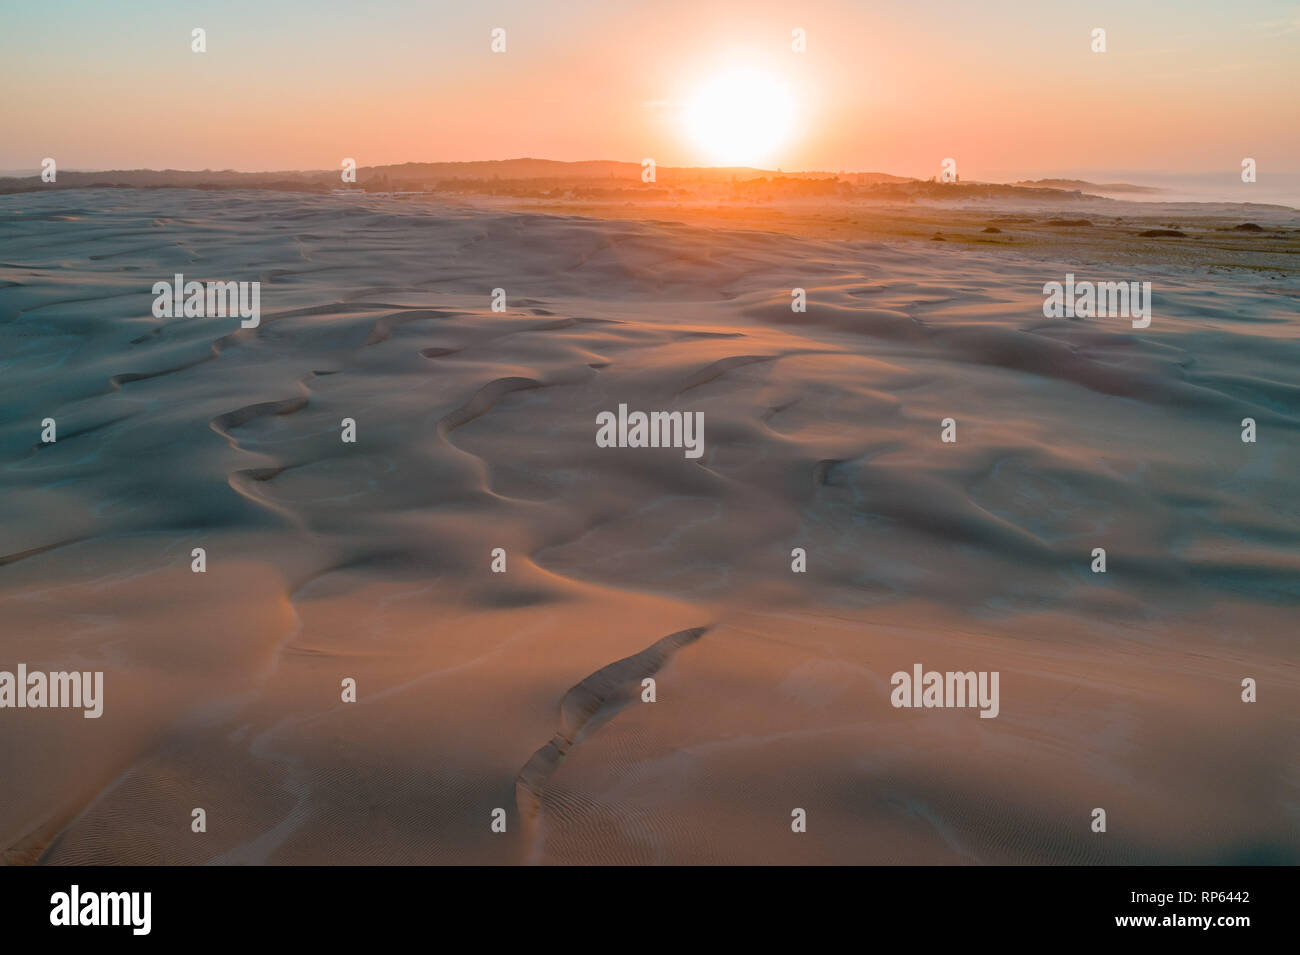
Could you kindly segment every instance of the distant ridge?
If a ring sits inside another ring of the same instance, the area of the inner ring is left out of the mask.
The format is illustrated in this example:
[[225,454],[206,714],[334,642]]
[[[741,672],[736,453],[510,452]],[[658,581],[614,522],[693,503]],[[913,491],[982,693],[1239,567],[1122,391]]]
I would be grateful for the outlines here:
[[1123,183],[1103,185],[1072,179],[1027,180],[1012,184],[976,182],[943,183],[876,172],[783,171],[746,167],[656,167],[653,182],[643,181],[641,163],[605,160],[565,161],[531,158],[450,162],[419,162],[357,167],[355,182],[343,183],[340,169],[263,171],[147,169],[92,171],[60,170],[56,183],[43,183],[38,176],[0,178],[0,194],[76,188],[183,188],[209,190],[246,189],[321,193],[471,195],[566,201],[715,200],[764,201],[823,198],[910,202],[1006,198],[1074,200],[1109,193],[1114,196],[1157,193],[1163,190]]
[[1166,191],[1163,189],[1126,183],[1109,183],[1101,184],[1075,179],[1041,179],[1037,180],[1023,180],[1010,184],[1024,188],[1040,188],[1072,191],[1143,194],[1154,194]]
[[[641,185],[642,165],[632,162],[597,160],[570,162],[529,158],[456,162],[413,162],[357,168],[357,185],[393,189],[419,189],[449,182],[532,181],[559,184],[613,182]],[[33,188],[81,188],[100,186],[147,188],[254,188],[318,190],[343,186],[339,170],[293,170],[258,172],[226,170],[137,169],[96,171],[59,171],[56,183],[42,183],[37,174],[19,177],[0,177],[0,192],[28,191]],[[860,185],[909,182],[914,180],[879,172],[841,173],[814,171],[789,172],[748,167],[656,167],[656,184],[693,183],[721,183],[777,178],[792,180],[840,180]]]

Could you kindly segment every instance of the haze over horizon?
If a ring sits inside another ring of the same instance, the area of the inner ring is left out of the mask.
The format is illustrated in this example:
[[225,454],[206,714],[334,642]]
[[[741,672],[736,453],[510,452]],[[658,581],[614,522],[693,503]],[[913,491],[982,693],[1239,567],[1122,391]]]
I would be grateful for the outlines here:
[[[1175,173],[1147,170],[1069,170],[1035,171],[996,179],[962,178],[963,183],[1041,184],[1045,187],[1148,202],[1253,203],[1300,208],[1300,173],[1268,171],[1259,182],[1243,183],[1235,167],[1224,170]],[[552,164],[571,167],[622,166],[627,180],[639,180],[641,165],[633,160],[607,159],[559,160],[534,155],[491,159],[447,160],[410,160],[394,164],[361,165],[358,169],[400,170],[404,167],[469,166],[454,173],[452,181],[497,179],[517,181],[563,179],[602,181],[609,174],[587,171],[567,175],[564,169],[540,171],[517,168],[526,164]],[[857,176],[922,180],[935,177],[907,177],[885,169],[784,169],[759,166],[696,164],[682,167],[658,166],[660,176],[680,172],[704,174],[712,170],[746,170],[758,178],[785,175],[799,177],[836,176],[851,182]],[[293,169],[236,169],[207,166],[200,168],[59,168],[61,173],[87,175],[139,174],[144,173],[225,176],[231,174],[258,176],[312,177],[336,174],[331,168]],[[35,179],[42,171],[38,168],[0,169],[0,179]],[[120,183],[148,188],[191,188],[195,185],[164,181]],[[63,179],[62,184],[84,189],[101,183],[81,181],[70,183]],[[499,173],[482,167],[500,164],[502,168]],[[255,181],[245,188],[262,188]]]

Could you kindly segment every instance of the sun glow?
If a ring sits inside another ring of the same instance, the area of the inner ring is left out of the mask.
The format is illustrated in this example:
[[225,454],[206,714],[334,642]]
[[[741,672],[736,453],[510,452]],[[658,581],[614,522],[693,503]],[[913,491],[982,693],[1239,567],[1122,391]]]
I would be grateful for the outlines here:
[[683,119],[687,133],[709,161],[721,165],[751,165],[768,159],[790,136],[794,125],[795,105],[789,89],[779,78],[757,71],[731,71],[715,76],[698,89],[686,102]]

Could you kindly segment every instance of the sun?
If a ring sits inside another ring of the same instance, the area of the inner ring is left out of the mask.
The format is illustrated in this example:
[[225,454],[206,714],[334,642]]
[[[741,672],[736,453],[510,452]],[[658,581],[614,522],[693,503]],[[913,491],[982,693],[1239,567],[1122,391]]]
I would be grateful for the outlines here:
[[789,88],[778,77],[756,70],[735,70],[718,74],[701,86],[686,101],[683,118],[687,133],[709,161],[719,165],[752,165],[768,159],[789,139],[794,124],[795,106]]

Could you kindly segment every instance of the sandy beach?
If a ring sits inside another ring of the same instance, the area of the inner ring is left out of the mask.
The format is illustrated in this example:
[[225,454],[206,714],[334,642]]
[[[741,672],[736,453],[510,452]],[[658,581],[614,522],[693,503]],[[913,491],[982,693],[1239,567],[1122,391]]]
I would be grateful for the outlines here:
[[[0,669],[104,671],[103,716],[48,709],[7,710],[0,742],[0,849],[8,863],[418,864],[1069,864],[1300,863],[1300,505],[1295,492],[1300,459],[1300,212],[1275,206],[1087,202],[1071,205],[689,207],[347,197],[249,191],[90,189],[0,197]],[[1000,672],[1000,713],[891,706],[891,674],[913,668]],[[1045,318],[1043,285],[1066,279],[1151,283],[1151,321]],[[261,318],[154,317],[152,285],[185,279],[260,282]],[[597,416],[620,409],[703,414],[703,449],[597,446]],[[1088,828],[1095,806],[1108,813],[1104,838]],[[1257,680],[1258,702],[1241,701],[1243,678]]]

